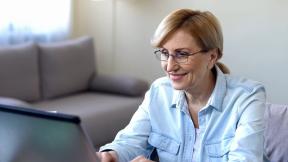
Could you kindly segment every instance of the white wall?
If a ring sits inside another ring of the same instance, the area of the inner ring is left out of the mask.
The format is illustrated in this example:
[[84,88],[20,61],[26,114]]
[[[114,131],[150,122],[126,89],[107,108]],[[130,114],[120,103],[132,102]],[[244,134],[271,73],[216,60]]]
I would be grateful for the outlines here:
[[181,8],[191,8],[205,10],[209,10],[217,16],[222,24],[224,36],[224,55],[222,62],[229,66],[233,74],[248,77],[262,82],[266,86],[268,101],[280,103],[288,103],[288,99],[286,96],[288,77],[284,70],[288,70],[288,53],[288,19],[286,18],[288,14],[288,2],[283,0],[256,0],[252,1],[246,0],[239,1],[223,0],[219,1],[203,0],[199,1],[193,0],[108,0],[100,2],[93,2],[89,0],[78,0],[77,14],[76,35],[90,34],[95,37],[98,61],[98,67],[101,73],[120,74],[134,76],[142,78],[151,81],[158,77],[163,75],[159,62],[156,61],[153,55],[153,50],[150,46],[150,39],[156,27],[162,18],[174,9]]
[[96,53],[97,68],[102,73],[109,74],[114,72],[114,48],[113,40],[114,38],[113,32],[114,25],[112,20],[113,14],[112,10],[113,8],[113,1],[108,0],[106,1],[79,0],[78,0],[74,0],[74,37],[87,36],[93,36],[94,38]]

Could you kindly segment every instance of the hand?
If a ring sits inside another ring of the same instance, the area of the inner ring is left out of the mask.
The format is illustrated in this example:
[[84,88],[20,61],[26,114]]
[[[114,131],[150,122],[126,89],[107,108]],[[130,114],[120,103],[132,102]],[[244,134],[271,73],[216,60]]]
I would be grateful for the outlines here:
[[144,156],[138,156],[131,161],[132,162],[154,162],[150,160],[145,158]]
[[97,156],[100,158],[101,162],[118,162],[118,160],[117,153],[114,151],[109,151],[107,152],[96,152]]

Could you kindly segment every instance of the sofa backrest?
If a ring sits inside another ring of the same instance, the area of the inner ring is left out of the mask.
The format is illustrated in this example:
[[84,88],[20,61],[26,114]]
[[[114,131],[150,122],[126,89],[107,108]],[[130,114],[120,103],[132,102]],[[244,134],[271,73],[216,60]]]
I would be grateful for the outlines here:
[[2,46],[0,48],[0,96],[18,99],[25,101],[32,102],[42,99],[47,99],[74,93],[81,91],[87,90],[90,84],[89,84],[96,73],[94,44],[92,37],[83,37],[59,42],[34,44],[36,43],[25,43],[20,45]]
[[93,40],[91,37],[81,37],[81,38],[69,40],[61,42],[39,44],[40,56],[40,75],[41,83],[42,95],[45,99],[52,98],[77,92],[87,90],[90,82],[96,71],[95,62],[95,54]]
[[25,43],[25,44],[9,46],[1,47],[0,50],[0,96],[10,97],[26,101],[37,101],[40,97],[39,76],[38,59],[38,55],[37,46],[33,43]]
[[266,105],[265,120],[265,124],[266,128],[264,134],[265,141],[264,146],[265,150],[265,154],[269,160],[269,161],[274,162],[284,162],[288,161],[288,105],[283,105],[267,103]]

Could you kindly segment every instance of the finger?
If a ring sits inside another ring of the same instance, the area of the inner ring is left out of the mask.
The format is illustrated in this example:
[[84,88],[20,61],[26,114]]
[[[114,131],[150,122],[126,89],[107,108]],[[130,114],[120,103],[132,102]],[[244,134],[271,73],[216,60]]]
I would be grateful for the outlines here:
[[103,158],[101,156],[101,152],[96,152],[97,157],[100,159]]
[[100,157],[101,161],[102,162],[115,162],[114,158],[112,156],[109,152],[101,152],[101,159]]
[[139,156],[138,156],[131,161],[132,162],[152,162],[146,158],[142,155],[141,155]]

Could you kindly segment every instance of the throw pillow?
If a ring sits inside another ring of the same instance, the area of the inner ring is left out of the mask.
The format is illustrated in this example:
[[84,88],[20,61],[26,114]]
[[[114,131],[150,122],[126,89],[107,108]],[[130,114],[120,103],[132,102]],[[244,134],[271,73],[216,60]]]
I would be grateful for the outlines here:
[[77,39],[60,42],[41,44],[39,44],[40,52],[40,74],[42,83],[43,97],[47,99],[69,94],[74,93],[85,90],[88,88],[90,80],[95,73],[94,45],[91,37],[83,37]]
[[15,98],[26,101],[37,101],[40,97],[39,78],[38,55],[37,46],[33,43],[23,43],[25,44],[6,46],[0,48],[0,96],[10,97]]

